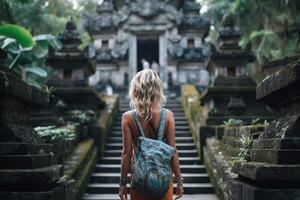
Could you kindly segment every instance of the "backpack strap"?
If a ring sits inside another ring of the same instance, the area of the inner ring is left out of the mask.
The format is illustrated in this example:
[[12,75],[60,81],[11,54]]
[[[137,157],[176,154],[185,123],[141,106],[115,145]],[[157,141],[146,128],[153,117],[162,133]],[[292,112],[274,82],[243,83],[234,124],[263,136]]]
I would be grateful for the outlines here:
[[145,135],[142,127],[139,120],[137,115],[135,111],[132,111],[131,114],[136,124],[137,125],[140,132],[143,138],[144,136],[145,138]]
[[163,108],[161,110],[161,115],[159,125],[158,136],[158,140],[162,141],[163,134],[163,130],[165,125],[166,111],[166,110],[167,109]]

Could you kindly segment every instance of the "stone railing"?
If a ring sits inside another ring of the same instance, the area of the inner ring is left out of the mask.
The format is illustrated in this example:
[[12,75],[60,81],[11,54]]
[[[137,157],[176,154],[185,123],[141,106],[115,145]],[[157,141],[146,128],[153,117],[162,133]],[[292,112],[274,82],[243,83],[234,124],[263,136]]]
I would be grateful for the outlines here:
[[198,91],[194,85],[193,85],[186,84],[181,86],[181,101],[184,111],[189,123],[190,128],[198,150],[200,151],[200,146],[199,127],[205,124],[206,117],[208,113],[208,110],[204,107],[200,105],[200,95]]
[[40,109],[49,105],[49,94],[38,89],[22,81],[18,75],[4,66],[0,65],[0,99],[1,103],[0,110],[0,120],[1,126],[0,131],[1,135],[0,144],[0,186],[0,199],[15,199],[30,200],[35,199],[44,200],[54,198],[58,200],[63,200],[72,199],[73,180],[62,178],[63,172],[63,167],[57,163],[53,150],[53,145],[45,143],[33,128],[30,123],[29,116],[33,110]]
[[253,139],[258,137],[259,135],[266,127],[265,125],[235,126],[228,126],[223,125],[219,126],[207,126],[204,130],[209,132],[210,137],[205,138],[205,143],[201,143],[204,147],[202,148],[203,152],[204,164],[206,165],[207,171],[210,176],[211,181],[214,186],[219,199],[231,200],[230,195],[230,185],[233,180],[237,178],[237,174],[232,172],[232,168],[236,162],[247,161],[249,158],[250,150],[252,145]]

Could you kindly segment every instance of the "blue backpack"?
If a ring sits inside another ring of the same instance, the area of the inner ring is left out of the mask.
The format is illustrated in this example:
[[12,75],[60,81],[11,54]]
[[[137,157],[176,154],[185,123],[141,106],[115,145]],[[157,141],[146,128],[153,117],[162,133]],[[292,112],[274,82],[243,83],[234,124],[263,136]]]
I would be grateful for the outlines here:
[[162,138],[163,136],[163,130],[165,122],[166,111],[163,107],[160,115],[159,130],[158,128],[157,140],[148,138],[145,137],[144,132],[139,120],[135,111],[132,112],[132,116],[140,131],[141,135],[138,139],[138,143],[135,156],[135,160],[133,173],[132,186],[136,188],[140,192],[144,193],[150,196],[160,197],[164,196],[167,192],[170,186],[170,182],[172,178],[172,172],[170,164],[173,156],[174,148],[171,146],[163,142]]

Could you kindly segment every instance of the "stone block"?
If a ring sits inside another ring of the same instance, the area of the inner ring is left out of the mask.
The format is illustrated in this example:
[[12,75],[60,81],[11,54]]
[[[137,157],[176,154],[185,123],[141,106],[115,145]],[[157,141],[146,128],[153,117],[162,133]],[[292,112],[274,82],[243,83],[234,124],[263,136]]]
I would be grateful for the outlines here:
[[234,180],[232,184],[230,185],[232,193],[231,194],[231,198],[229,199],[236,200],[291,200],[295,200],[299,199],[300,193],[300,189],[296,184],[294,188],[268,188],[258,187],[249,183],[238,181],[240,180]]
[[296,181],[300,179],[300,165],[282,165],[272,164],[257,162],[241,162],[243,163],[238,163],[233,167],[233,171],[234,173],[238,173],[240,176],[245,177],[252,180],[268,182],[266,181],[274,181],[276,178],[276,181]]
[[0,169],[28,169],[41,168],[49,166],[53,164],[54,164],[54,157],[53,153],[49,154],[45,154],[27,155],[2,155],[0,156],[0,160],[1,166],[0,164]]
[[3,155],[19,155],[38,154],[48,154],[51,152],[53,152],[53,148],[52,145],[48,144],[34,144],[16,143],[0,143],[0,156]]
[[57,184],[53,185],[53,188],[49,189],[40,190],[33,188],[30,189],[32,190],[25,191],[21,189],[17,191],[13,191],[0,189],[0,199],[7,200],[72,200],[72,191],[73,181],[71,180],[72,181],[65,182],[62,184]]
[[300,149],[300,138],[281,138],[283,139],[278,138],[274,138],[272,139],[266,139],[254,140],[253,143],[252,148],[255,149]]
[[295,150],[283,149],[251,149],[250,152],[250,160],[252,161],[261,162],[265,162],[273,164],[300,164],[300,149]]
[[62,176],[63,172],[61,165],[54,165],[52,166],[43,168],[31,169],[0,169],[0,185],[4,185],[23,184],[32,184],[36,185],[41,184],[51,184],[55,182]]

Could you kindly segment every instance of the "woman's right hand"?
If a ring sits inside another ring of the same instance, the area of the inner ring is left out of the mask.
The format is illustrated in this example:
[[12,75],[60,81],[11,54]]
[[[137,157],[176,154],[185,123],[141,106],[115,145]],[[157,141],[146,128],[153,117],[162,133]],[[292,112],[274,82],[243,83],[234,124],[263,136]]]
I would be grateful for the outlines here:
[[184,190],[182,185],[179,186],[179,184],[176,189],[176,196],[175,200],[181,198],[183,196]]
[[127,200],[127,187],[125,186],[120,186],[119,191],[119,196],[121,200]]

